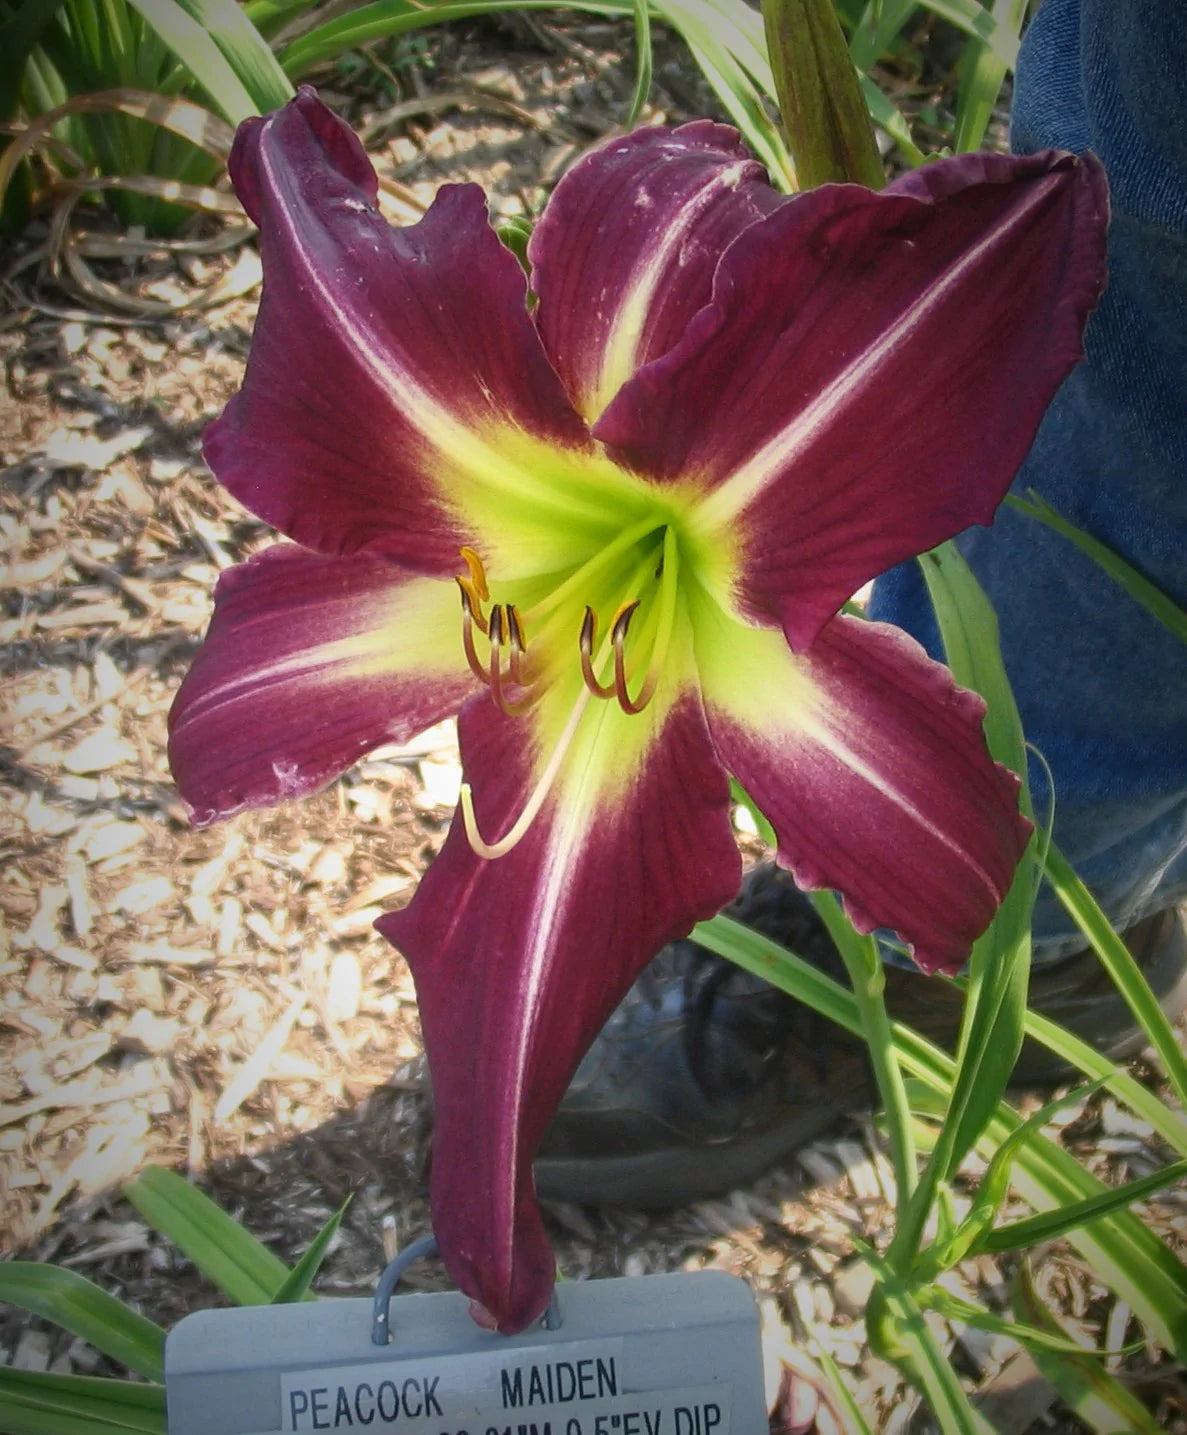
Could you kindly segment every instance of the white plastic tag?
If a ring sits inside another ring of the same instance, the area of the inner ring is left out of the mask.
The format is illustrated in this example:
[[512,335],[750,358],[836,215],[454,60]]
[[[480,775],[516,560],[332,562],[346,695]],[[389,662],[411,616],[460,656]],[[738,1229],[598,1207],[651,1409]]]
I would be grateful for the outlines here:
[[165,1344],[169,1435],[288,1435],[292,1432],[325,1431],[409,1435],[766,1435],[767,1419],[764,1405],[757,1309],[745,1282],[721,1272],[694,1273],[566,1284],[558,1288],[559,1329],[535,1327],[515,1337],[492,1336],[471,1321],[466,1298],[457,1293],[397,1295],[389,1305],[393,1339],[385,1346],[371,1345],[372,1303],[368,1300],[336,1300],[199,1312],[182,1319]]

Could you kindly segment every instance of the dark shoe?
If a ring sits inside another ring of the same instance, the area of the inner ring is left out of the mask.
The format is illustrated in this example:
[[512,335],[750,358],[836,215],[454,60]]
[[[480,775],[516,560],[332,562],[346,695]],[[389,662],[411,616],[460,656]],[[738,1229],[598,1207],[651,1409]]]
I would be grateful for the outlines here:
[[[537,1190],[546,1199],[658,1209],[704,1199],[745,1183],[830,1127],[843,1114],[869,1108],[875,1092],[863,1043],[785,994],[686,939],[664,948],[632,988],[580,1066],[535,1162]],[[1135,1053],[1145,1037],[1090,951],[1037,971],[1031,981],[1031,1005],[1116,1060]],[[728,914],[789,947],[830,975],[844,981],[844,965],[814,910],[784,871],[768,864],[752,871]],[[1187,936],[1175,912],[1168,910],[1132,927],[1125,938],[1165,1010],[1176,1015],[1187,1005]],[[887,1001],[891,1014],[951,1050],[955,1043],[964,998],[953,987],[921,973],[887,967]],[[1044,1047],[1027,1042],[1015,1072],[1018,1084],[1054,1084],[1068,1072]]]

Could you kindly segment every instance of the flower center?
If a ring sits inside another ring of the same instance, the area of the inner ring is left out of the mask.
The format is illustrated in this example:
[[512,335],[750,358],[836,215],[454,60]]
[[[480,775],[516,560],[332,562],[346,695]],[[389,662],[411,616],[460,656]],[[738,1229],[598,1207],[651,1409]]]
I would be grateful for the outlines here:
[[[459,550],[468,572],[456,578],[462,601],[462,640],[468,664],[500,709],[513,717],[527,711],[556,676],[557,643],[574,642],[584,687],[598,699],[616,699],[625,714],[640,714],[654,697],[669,647],[675,618],[680,563],[679,547],[672,525],[650,518],[627,529],[525,610],[513,602],[497,602],[486,608],[491,593],[482,559],[472,547]],[[608,635],[600,644],[598,607],[584,600],[594,591],[618,591],[618,605],[612,609]],[[641,670],[644,677],[634,697],[630,688]],[[486,638],[486,656],[480,654],[476,633]],[[641,550],[643,555],[631,563],[632,550]],[[557,632],[559,626],[569,626],[568,635]]]
[[[524,590],[525,602],[492,600],[483,560],[472,547],[459,551],[467,572],[456,577],[462,603],[462,641],[468,665],[501,710],[511,716],[523,715],[576,664],[582,680],[575,701],[523,810],[504,836],[491,844],[479,834],[469,785],[462,787],[461,808],[470,844],[481,857],[498,857],[519,843],[546,799],[592,698],[615,701],[626,715],[640,714],[653,700],[661,679],[675,627],[680,571],[680,547],[673,523],[653,514],[624,530],[544,592]],[[598,614],[610,616],[605,627]]]

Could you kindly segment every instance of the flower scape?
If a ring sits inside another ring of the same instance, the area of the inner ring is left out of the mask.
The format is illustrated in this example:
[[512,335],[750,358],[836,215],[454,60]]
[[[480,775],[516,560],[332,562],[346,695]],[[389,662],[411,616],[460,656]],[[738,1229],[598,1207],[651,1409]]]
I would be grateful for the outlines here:
[[779,858],[803,887],[837,889],[856,927],[897,931],[924,970],[956,971],[1002,900],[1029,835],[1013,775],[990,760],[981,729],[984,705],[901,631],[839,611],[869,578],[992,516],[1028,449],[1049,399],[1082,352],[1082,330],[1104,283],[1105,179],[1092,156],[972,154],[927,165],[877,193],[849,184],[782,196],[729,128],[712,122],[638,130],[590,152],[560,181],[529,242],[530,276],[494,233],[478,186],[446,186],[418,225],[393,229],[378,212],[376,175],[355,135],[307,89],[277,113],[241,126],[230,162],[234,187],[259,229],[265,284],[243,388],[206,435],[206,459],[228,491],[287,538],[219,579],[212,625],[171,711],[170,762],[196,824],[315,791],[369,751],[457,713],[465,786],[447,841],[408,906],[376,923],[411,963],[434,1090],[433,1223],[446,1266],[484,1323],[515,1332],[543,1312],[556,1272],[532,1184],[532,1159],[582,1054],[653,952],[725,906],[740,884],[728,777],[747,789],[776,830]]

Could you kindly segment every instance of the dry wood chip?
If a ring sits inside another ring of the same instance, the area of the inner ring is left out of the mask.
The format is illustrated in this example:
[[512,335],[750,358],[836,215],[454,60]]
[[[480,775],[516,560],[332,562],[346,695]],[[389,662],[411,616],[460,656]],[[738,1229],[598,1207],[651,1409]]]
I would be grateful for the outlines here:
[[216,1122],[224,1122],[247,1100],[267,1077],[272,1063],[287,1042],[293,1026],[307,1002],[304,993],[294,997],[281,1016],[268,1031],[251,1055],[240,1067],[216,1103],[213,1115]]
[[92,930],[94,919],[94,908],[90,897],[86,866],[78,856],[71,856],[64,865],[64,873],[68,889],[70,915],[75,934],[80,937],[84,937]]
[[44,951],[51,950],[60,943],[62,935],[59,928],[59,916],[69,901],[69,889],[66,885],[51,884],[42,889],[35,917],[26,932],[14,934],[17,945],[37,947]]
[[51,434],[44,451],[44,461],[50,468],[81,468],[100,472],[117,459],[143,446],[153,435],[152,428],[145,426],[123,430],[104,440],[90,433],[81,433],[58,429]]
[[37,629],[50,631],[87,628],[96,626],[121,625],[127,622],[128,614],[123,605],[110,600],[105,602],[89,603],[73,608],[38,615],[36,623]]
[[177,947],[165,941],[153,942],[140,942],[131,944],[124,955],[133,962],[152,963],[190,967],[208,964],[215,961],[214,951],[204,947]]
[[138,823],[114,819],[94,818],[80,824],[78,836],[72,841],[72,847],[79,844],[91,862],[100,862],[128,851],[143,840],[146,834]]
[[21,591],[39,592],[44,586],[65,564],[66,554],[62,548],[53,549],[37,558],[10,564],[3,570],[3,586]]
[[63,1084],[46,1093],[21,1103],[0,1105],[0,1125],[9,1125],[25,1121],[39,1113],[54,1109],[89,1108],[112,1103],[131,1102],[163,1086],[168,1087],[170,1079],[167,1065],[161,1062],[140,1063],[111,1080],[105,1081],[100,1073],[93,1068],[86,1076]]
[[234,955],[239,945],[243,913],[242,904],[238,898],[232,896],[225,900],[220,911],[216,939],[216,952],[219,957],[228,958]]
[[881,1200],[882,1192],[869,1152],[865,1146],[855,1140],[839,1139],[832,1143],[832,1150],[849,1178],[854,1195],[860,1200]]
[[115,1033],[116,1044],[122,1049],[145,1055],[159,1055],[172,1051],[176,1046],[184,1031],[183,1023],[173,1018],[164,1017],[146,1008],[140,1008],[134,1012]]
[[139,879],[120,890],[108,903],[108,910],[121,910],[132,915],[142,915],[174,897],[174,888],[168,877],[158,875]]
[[353,1020],[358,1014],[362,990],[362,974],[356,954],[348,949],[336,953],[331,963],[326,992],[326,1014],[332,1022],[347,1022]]
[[91,1066],[109,1052],[113,1042],[108,1032],[95,1031],[78,1038],[65,1038],[27,1052],[19,1053],[12,1059],[13,1068],[17,1071],[31,1096],[42,1096],[51,1091],[66,1079]]
[[107,770],[137,758],[137,750],[119,735],[117,730],[108,727],[90,734],[62,755],[62,762],[69,772],[80,774],[89,774]]

